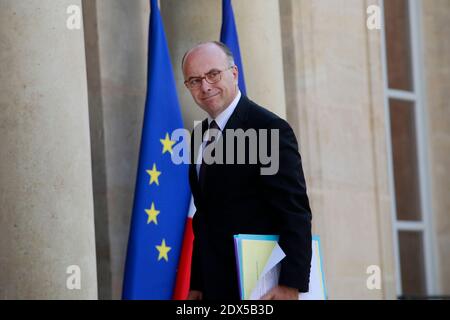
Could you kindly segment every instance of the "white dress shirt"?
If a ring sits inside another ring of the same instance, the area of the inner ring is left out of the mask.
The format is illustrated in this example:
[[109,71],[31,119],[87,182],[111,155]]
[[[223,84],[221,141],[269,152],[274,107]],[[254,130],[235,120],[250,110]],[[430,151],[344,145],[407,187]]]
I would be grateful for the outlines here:
[[[238,89],[238,93],[235,98],[229,106],[223,111],[214,119],[208,116],[208,127],[213,120],[215,120],[220,129],[220,132],[216,139],[219,140],[226,125],[229,119],[233,113],[241,97],[241,93]],[[199,172],[202,161],[203,155],[203,149],[206,143],[209,139],[209,135],[205,135],[202,143],[199,148],[198,158],[196,164],[197,173],[197,177],[199,177]]]

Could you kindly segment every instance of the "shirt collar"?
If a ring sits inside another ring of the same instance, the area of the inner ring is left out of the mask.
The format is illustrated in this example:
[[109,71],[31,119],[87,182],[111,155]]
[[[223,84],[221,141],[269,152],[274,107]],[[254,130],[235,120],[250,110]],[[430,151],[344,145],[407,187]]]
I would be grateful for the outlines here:
[[233,113],[241,97],[241,93],[238,89],[238,93],[235,98],[229,106],[223,111],[214,119],[208,116],[208,125],[214,120],[215,120],[221,131],[223,131],[229,119]]

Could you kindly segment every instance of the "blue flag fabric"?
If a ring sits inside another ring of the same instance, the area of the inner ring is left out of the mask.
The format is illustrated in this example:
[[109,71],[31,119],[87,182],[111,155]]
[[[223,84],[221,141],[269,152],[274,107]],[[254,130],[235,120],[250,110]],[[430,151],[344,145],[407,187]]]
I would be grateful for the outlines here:
[[223,0],[222,19],[222,26],[221,30],[220,41],[228,46],[232,52],[234,56],[235,62],[239,70],[239,87],[243,95],[246,95],[246,89],[244,75],[244,70],[242,64],[237,31],[235,21],[231,0]]
[[[167,44],[157,0],[151,0],[151,10],[149,38],[148,83],[136,185],[125,269],[122,298],[143,300],[152,299],[163,300],[172,298],[185,224],[189,207],[190,191],[188,180],[188,164],[176,165],[171,161],[171,151],[177,141],[171,141],[170,137],[174,129],[183,128],[182,119]],[[185,143],[183,139],[180,143]]]

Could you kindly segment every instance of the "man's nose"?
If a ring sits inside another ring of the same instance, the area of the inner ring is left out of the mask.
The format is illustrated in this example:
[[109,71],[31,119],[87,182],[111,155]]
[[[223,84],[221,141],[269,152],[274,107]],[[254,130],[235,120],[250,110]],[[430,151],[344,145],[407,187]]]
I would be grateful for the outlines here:
[[211,90],[212,87],[210,83],[207,82],[205,78],[203,78],[201,84],[201,88],[203,92],[207,92]]

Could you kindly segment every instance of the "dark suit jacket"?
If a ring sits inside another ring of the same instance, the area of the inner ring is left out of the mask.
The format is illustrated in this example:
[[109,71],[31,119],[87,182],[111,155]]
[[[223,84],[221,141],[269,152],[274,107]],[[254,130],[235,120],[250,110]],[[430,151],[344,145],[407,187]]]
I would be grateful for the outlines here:
[[[197,210],[193,218],[194,246],[191,275],[191,290],[203,291],[204,300],[239,299],[239,294],[233,236],[237,234],[275,234],[280,236],[279,243],[286,255],[282,262],[279,284],[295,288],[302,292],[308,292],[311,255],[311,214],[297,141],[293,131],[287,122],[266,109],[242,96],[236,108],[227,123],[221,138],[226,143],[225,129],[279,129],[279,171],[274,175],[260,175],[261,163],[253,164],[236,164],[210,164],[206,171],[204,192],[200,191],[195,163],[198,153],[199,145],[194,143],[194,133],[191,142],[191,162],[189,176],[191,188]],[[194,128],[193,133],[205,132],[208,126],[206,118],[202,124]],[[249,144],[245,148],[248,155]]]

